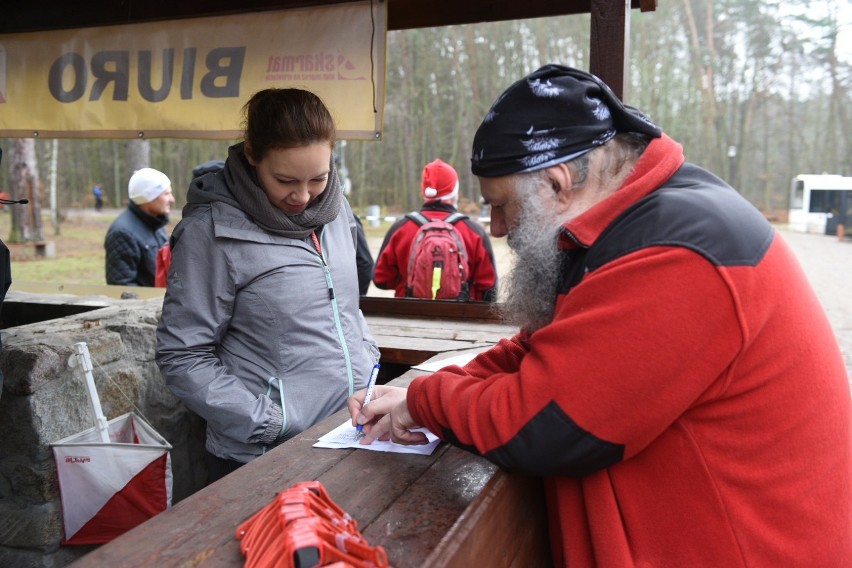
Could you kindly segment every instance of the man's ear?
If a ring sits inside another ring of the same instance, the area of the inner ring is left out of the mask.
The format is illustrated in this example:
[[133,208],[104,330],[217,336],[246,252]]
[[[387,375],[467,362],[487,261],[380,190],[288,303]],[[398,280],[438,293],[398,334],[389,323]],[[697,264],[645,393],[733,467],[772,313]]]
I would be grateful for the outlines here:
[[562,201],[570,197],[572,185],[572,179],[570,170],[564,162],[545,169],[545,178],[551,189],[556,195],[557,200]]

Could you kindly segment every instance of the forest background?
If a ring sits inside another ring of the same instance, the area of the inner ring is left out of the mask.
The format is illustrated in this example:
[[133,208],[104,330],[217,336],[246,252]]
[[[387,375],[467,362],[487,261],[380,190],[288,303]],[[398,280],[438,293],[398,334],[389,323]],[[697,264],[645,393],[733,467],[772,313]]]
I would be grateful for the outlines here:
[[[687,160],[709,169],[733,185],[771,220],[784,221],[791,177],[804,173],[852,174],[852,41],[852,4],[847,0],[662,0],[654,12],[631,11],[628,68],[624,100],[647,113],[685,149]],[[387,42],[387,82],[383,135],[380,141],[339,141],[336,151],[351,190],[349,198],[355,212],[365,216],[369,205],[379,205],[386,216],[420,207],[420,175],[424,164],[438,157],[456,166],[461,178],[462,209],[473,213],[479,208],[478,185],[469,170],[470,147],[476,128],[494,100],[508,85],[546,63],[559,63],[583,69],[589,68],[589,14],[388,32]],[[102,184],[107,208],[125,206],[127,181],[134,170],[147,165],[162,170],[172,179],[179,212],[195,165],[211,159],[225,159],[230,141],[167,139],[138,140],[0,139],[5,155],[0,173],[0,189],[15,198],[31,198],[30,213],[13,209],[11,235],[0,235],[10,243],[45,239],[40,208],[50,208],[55,234],[59,234],[63,210],[93,206],[92,185]]]

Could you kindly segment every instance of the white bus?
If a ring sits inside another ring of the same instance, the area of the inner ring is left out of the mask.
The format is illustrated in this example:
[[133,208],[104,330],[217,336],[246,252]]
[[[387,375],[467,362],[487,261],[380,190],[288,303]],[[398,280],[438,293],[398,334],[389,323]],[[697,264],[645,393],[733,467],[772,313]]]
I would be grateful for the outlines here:
[[788,223],[790,229],[801,232],[835,235],[839,224],[843,224],[845,229],[852,228],[852,178],[838,175],[812,175],[804,174],[794,177],[791,184],[790,205]]

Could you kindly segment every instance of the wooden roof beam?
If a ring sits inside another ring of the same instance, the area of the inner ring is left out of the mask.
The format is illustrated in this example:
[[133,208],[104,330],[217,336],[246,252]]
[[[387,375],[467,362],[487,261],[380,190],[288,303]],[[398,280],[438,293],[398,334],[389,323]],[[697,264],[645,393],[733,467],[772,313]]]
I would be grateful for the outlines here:
[[[102,26],[208,16],[223,16],[239,13],[296,8],[350,2],[356,0],[242,0],[238,6],[231,0],[183,0],[179,2],[118,2],[114,0],[88,0],[82,3],[70,3],[66,0],[34,0],[30,2],[16,2],[4,7],[0,19],[0,34],[9,33]],[[388,30],[397,30],[543,17],[587,13],[591,11],[592,0],[385,0],[388,4]],[[655,9],[657,0],[629,0],[631,7],[646,11]]]

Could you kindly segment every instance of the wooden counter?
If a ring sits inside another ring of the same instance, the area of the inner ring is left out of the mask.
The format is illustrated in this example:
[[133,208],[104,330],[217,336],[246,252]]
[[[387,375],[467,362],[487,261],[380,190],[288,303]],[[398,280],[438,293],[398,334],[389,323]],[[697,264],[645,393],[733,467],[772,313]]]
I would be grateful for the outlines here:
[[[130,566],[139,567],[239,567],[244,563],[235,534],[237,526],[273,500],[276,493],[300,481],[317,480],[324,484],[331,498],[358,521],[359,529],[370,544],[385,547],[392,567],[548,566],[550,561],[541,488],[538,479],[506,474],[485,460],[442,442],[430,456],[385,453],[351,449],[341,450],[312,448],[318,438],[347,419],[348,413],[341,411],[263,456],[72,564],[76,567]],[[411,370],[391,383],[404,386],[422,371]]]
[[440,353],[469,349],[482,349],[492,346],[501,338],[513,336],[517,328],[502,323],[491,304],[450,302],[395,298],[375,298],[366,296],[361,298],[361,307],[371,331],[381,351],[382,365],[395,364],[405,366],[396,376],[409,367],[423,362]]
[[[358,521],[359,530],[371,545],[383,545],[393,567],[498,566],[548,566],[549,553],[541,487],[537,479],[506,474],[484,459],[443,443],[430,456],[350,450],[312,448],[316,440],[349,417],[344,409],[211,486],[206,487],[175,504],[172,508],[73,562],[78,567],[130,566],[137,567],[240,567],[244,563],[235,534],[236,527],[272,501],[277,493],[300,481],[318,480],[324,485],[332,499]],[[512,327],[504,325],[487,304],[362,298],[362,308],[382,354],[383,382],[404,386],[423,372],[409,368],[427,360],[438,360],[464,352],[480,352],[515,332]]]

